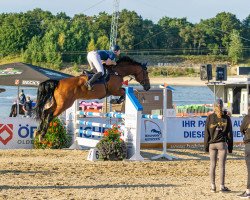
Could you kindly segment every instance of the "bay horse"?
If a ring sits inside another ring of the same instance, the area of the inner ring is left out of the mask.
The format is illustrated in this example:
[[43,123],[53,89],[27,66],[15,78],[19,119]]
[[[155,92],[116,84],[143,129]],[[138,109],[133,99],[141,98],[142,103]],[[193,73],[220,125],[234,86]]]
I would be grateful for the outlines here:
[[89,78],[85,75],[74,77],[66,78],[59,81],[57,80],[48,80],[43,82],[39,84],[37,94],[37,99],[36,106],[33,110],[33,114],[34,118],[40,121],[36,134],[41,136],[43,138],[47,131],[49,123],[56,117],[73,105],[74,101],[77,99],[83,99],[87,100],[94,99],[101,99],[108,96],[112,95],[121,97],[117,101],[112,103],[121,103],[125,98],[125,91],[122,87],[123,78],[126,76],[132,75],[138,83],[140,83],[146,91],[150,89],[150,83],[147,70],[146,64],[141,64],[126,56],[124,56],[117,61],[117,65],[110,66],[106,66],[110,76],[108,81],[105,83],[94,83],[93,88],[90,92],[85,85]]

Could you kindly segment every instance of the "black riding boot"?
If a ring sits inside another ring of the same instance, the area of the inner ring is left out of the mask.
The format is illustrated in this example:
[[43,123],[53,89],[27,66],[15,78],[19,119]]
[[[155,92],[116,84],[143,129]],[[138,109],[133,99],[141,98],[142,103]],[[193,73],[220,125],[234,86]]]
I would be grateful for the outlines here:
[[97,72],[97,73],[93,75],[91,79],[86,83],[86,85],[88,89],[88,90],[92,90],[92,86],[94,82],[102,76],[102,72]]

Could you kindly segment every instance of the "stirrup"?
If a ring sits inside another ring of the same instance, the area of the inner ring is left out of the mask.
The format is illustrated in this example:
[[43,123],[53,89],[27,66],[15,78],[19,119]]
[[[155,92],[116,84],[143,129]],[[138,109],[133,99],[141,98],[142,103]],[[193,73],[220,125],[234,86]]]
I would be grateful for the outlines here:
[[90,92],[92,89],[92,87],[90,83],[89,85],[88,81],[85,85]]

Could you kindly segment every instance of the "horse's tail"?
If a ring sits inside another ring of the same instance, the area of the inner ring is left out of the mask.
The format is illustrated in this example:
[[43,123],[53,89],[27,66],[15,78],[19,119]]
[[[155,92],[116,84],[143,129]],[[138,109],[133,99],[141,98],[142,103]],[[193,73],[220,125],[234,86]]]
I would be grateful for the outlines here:
[[60,81],[54,80],[48,80],[39,84],[38,88],[37,95],[36,105],[32,111],[32,114],[36,120],[42,120],[45,116],[44,114],[45,110],[44,108],[47,101],[52,99],[53,97],[54,99],[54,91],[57,86],[59,82]]

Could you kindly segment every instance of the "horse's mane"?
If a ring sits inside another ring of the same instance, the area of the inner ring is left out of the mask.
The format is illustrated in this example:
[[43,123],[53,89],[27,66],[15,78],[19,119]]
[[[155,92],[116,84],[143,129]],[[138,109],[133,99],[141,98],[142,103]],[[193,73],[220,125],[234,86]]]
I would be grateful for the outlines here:
[[125,56],[121,57],[118,61],[117,59],[117,64],[121,63],[122,62],[130,62],[132,64],[140,65],[142,64],[138,62],[127,56]]

